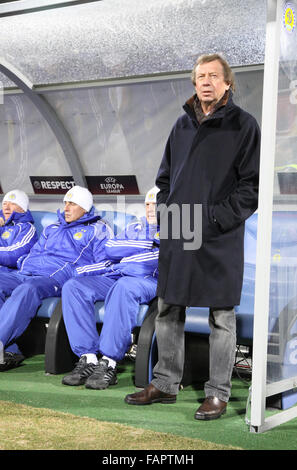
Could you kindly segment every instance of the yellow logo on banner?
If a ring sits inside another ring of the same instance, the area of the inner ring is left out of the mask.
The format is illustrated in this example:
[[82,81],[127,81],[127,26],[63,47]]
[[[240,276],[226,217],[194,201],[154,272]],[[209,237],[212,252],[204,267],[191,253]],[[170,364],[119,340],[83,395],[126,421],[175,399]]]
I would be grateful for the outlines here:
[[275,253],[273,256],[273,261],[278,262],[281,260],[281,256],[280,253]]
[[285,8],[284,17],[284,25],[286,29],[288,32],[292,32],[294,30],[296,23],[296,15],[294,10],[290,4],[287,4],[287,7]]

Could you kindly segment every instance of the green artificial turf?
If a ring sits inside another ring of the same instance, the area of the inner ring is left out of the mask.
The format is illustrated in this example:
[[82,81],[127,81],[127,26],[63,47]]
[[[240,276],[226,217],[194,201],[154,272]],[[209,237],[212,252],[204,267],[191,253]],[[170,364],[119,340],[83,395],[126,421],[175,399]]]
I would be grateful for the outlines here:
[[4,401],[0,401],[0,450],[73,450],[77,451],[84,450],[131,450],[135,451],[152,450],[172,450],[176,451],[193,450],[239,450],[235,448],[212,443],[195,438],[180,437],[170,433],[165,433],[141,429],[121,424],[102,421],[93,418],[81,417],[68,413],[51,410],[47,408],[38,408]]
[[187,386],[180,392],[176,403],[171,405],[157,404],[145,406],[132,406],[125,403],[124,398],[127,393],[132,393],[135,389],[133,382],[133,363],[128,362],[121,365],[118,377],[118,385],[110,387],[106,390],[88,390],[84,386],[74,387],[65,386],[61,384],[62,375],[45,375],[44,370],[44,356],[40,355],[26,360],[19,368],[0,374],[0,400],[23,404],[39,408],[46,408],[83,417],[94,418],[101,421],[120,424],[163,433],[169,433],[182,437],[199,439],[218,444],[252,450],[297,450],[297,444],[296,434],[297,428],[297,418],[262,434],[251,433],[245,421],[246,405],[249,385],[237,378],[233,379],[232,396],[227,409],[227,413],[218,420],[210,421],[200,421],[194,420],[194,413],[204,396],[202,387]]

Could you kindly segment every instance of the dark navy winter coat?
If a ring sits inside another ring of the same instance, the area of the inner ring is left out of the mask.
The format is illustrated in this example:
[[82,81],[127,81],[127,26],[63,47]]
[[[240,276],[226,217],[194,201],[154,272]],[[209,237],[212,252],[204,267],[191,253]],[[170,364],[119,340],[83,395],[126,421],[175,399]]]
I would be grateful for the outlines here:
[[194,96],[184,106],[185,113],[176,122],[168,139],[156,182],[160,190],[157,196],[158,205],[165,204],[169,207],[176,203],[182,212],[182,204],[189,204],[191,208],[191,222],[192,228],[194,223],[194,204],[202,204],[202,246],[197,250],[184,250],[184,242],[189,242],[183,236],[182,229],[180,239],[170,239],[170,228],[168,240],[162,239],[160,244],[158,294],[167,303],[187,306],[218,307],[234,306],[240,303],[243,276],[245,220],[257,209],[258,192],[260,141],[260,131],[256,120],[249,114],[234,104],[230,93],[227,104],[219,109],[200,125],[197,120],[193,107]]

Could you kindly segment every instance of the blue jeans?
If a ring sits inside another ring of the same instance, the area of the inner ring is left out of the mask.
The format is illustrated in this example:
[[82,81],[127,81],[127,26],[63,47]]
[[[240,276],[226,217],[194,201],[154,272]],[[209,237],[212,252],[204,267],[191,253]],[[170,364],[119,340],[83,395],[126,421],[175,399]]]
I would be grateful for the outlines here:
[[[155,387],[164,392],[176,395],[179,390],[179,385],[182,379],[184,363],[184,338],[185,306],[171,305],[164,303],[163,299],[158,299],[158,313],[155,326],[156,336],[158,348],[158,361],[154,368],[153,373],[154,377],[152,382]],[[231,393],[231,380],[235,357],[236,343],[236,321],[234,308],[225,307],[223,308],[210,308],[209,320],[209,324],[211,332],[209,339],[210,350],[209,379],[205,384],[204,390],[206,396],[215,396],[220,399],[227,402]]]

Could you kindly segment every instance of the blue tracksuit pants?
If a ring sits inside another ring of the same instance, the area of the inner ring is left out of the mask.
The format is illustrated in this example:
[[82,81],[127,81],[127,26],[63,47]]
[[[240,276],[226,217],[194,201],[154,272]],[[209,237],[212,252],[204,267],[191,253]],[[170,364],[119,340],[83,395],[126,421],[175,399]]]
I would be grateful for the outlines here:
[[[157,281],[154,277],[140,278],[126,276],[116,279],[99,275],[81,278],[72,278],[64,284],[62,291],[63,316],[72,351],[79,357],[83,354],[92,353],[96,354],[99,352],[117,361],[123,358],[131,343],[131,332],[137,324],[137,318],[140,304],[149,303],[156,295]],[[94,308],[94,302],[105,300],[104,323],[99,337],[96,327]]]
[[54,296],[56,297],[61,295],[61,289],[58,283],[52,278],[48,278],[40,276],[26,276],[14,271],[0,274],[0,340],[3,344],[6,351],[19,352],[17,347],[15,341],[25,330],[36,313],[43,299]]

